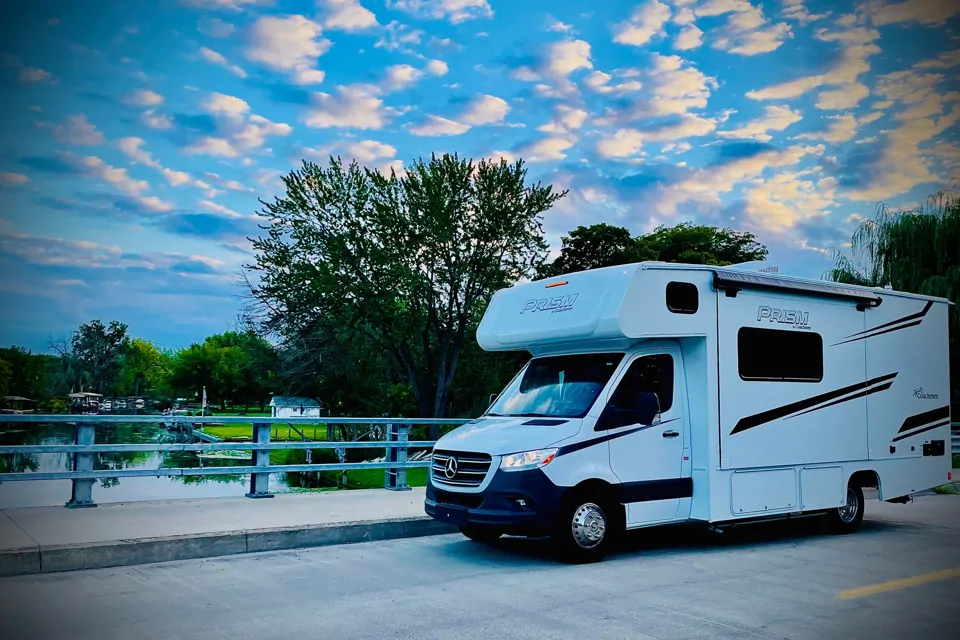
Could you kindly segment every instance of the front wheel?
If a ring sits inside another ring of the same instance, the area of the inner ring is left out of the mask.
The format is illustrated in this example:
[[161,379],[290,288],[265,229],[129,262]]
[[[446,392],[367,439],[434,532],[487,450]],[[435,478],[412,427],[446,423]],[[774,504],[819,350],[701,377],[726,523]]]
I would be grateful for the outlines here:
[[856,485],[852,485],[847,488],[846,500],[843,506],[827,513],[827,522],[832,532],[840,534],[851,534],[858,530],[864,516],[865,506],[862,488]]
[[467,525],[460,528],[461,533],[468,538],[474,541],[484,543],[491,543],[496,541],[502,536],[502,532],[493,528],[471,525]]
[[584,494],[578,494],[565,501],[558,515],[552,539],[559,558],[564,561],[579,564],[598,562],[605,557],[611,539],[615,534],[617,520],[614,516],[614,510],[607,501],[594,498]]

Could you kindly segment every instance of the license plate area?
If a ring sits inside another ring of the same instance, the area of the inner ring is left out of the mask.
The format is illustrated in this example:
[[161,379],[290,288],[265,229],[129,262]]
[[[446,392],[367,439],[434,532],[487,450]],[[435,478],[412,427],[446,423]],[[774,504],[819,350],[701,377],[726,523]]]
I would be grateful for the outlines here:
[[435,518],[440,521],[448,523],[457,526],[462,526],[466,521],[467,512],[465,508],[459,506],[443,504],[437,504],[435,511]]

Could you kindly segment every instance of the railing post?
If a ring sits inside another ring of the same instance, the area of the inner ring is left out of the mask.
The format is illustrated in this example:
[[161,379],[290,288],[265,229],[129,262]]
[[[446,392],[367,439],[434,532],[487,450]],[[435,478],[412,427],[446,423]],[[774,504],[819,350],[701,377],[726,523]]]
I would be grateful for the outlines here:
[[[72,498],[64,505],[68,508],[88,508],[97,506],[92,497],[92,489],[95,479],[72,479]],[[75,436],[74,445],[92,445],[95,441],[95,425],[91,423],[78,423],[75,427]],[[74,453],[73,466],[73,471],[94,471],[95,453]]]
[[[406,468],[387,468],[385,475],[385,489],[399,491],[406,491],[411,490],[406,478]],[[408,442],[410,426],[405,424],[388,424],[387,429],[387,442]],[[407,446],[401,447],[388,447],[386,458],[388,462],[401,464],[406,463],[408,455]]]
[[[252,473],[250,481],[250,491],[244,495],[249,498],[271,498],[275,496],[269,492],[269,473]],[[257,444],[267,444],[270,442],[271,430],[271,425],[264,423],[254,423],[253,428],[253,442]],[[270,450],[254,450],[253,455],[254,466],[265,467],[270,465]]]

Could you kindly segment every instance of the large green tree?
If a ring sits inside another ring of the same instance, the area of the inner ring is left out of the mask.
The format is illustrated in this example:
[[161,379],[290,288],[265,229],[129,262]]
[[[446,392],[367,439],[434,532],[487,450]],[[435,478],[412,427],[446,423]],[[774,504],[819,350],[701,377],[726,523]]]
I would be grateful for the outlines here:
[[251,295],[262,305],[263,327],[290,342],[316,330],[321,317],[329,338],[330,326],[365,335],[369,348],[383,350],[409,387],[420,416],[444,416],[448,410],[451,385],[470,327],[495,291],[533,273],[547,256],[540,218],[564,194],[539,184],[527,184],[524,163],[471,162],[454,155],[415,160],[401,178],[392,171],[389,176],[332,158],[325,168],[309,162],[283,178],[286,194],[265,205],[266,235],[253,240],[257,259],[249,268],[258,281],[251,284]]
[[538,275],[542,277],[644,261],[658,261],[722,266],[765,259],[769,252],[751,233],[684,222],[671,227],[660,225],[649,234],[633,237],[628,229],[602,223],[579,227],[563,238],[559,256],[552,263],[542,266]]
[[50,346],[60,353],[61,367],[59,374],[70,391],[91,391],[105,395],[117,381],[123,365],[123,359],[129,347],[130,339],[127,333],[127,325],[113,320],[106,326],[99,320],[94,320],[89,323],[82,324],[68,341],[61,341]]

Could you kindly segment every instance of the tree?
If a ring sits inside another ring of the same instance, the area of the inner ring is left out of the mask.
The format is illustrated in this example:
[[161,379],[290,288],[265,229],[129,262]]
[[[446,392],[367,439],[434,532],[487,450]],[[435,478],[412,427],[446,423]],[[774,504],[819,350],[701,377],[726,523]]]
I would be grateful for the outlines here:
[[843,283],[877,287],[889,285],[898,290],[947,298],[954,303],[950,311],[951,395],[955,403],[960,402],[960,326],[956,304],[960,304],[960,192],[943,190],[931,195],[924,204],[913,210],[893,212],[885,205],[879,205],[876,218],[862,222],[851,238],[851,256],[834,251],[835,266],[823,275],[825,279]]
[[626,228],[608,225],[604,223],[579,227],[563,238],[560,254],[552,263],[541,268],[538,274],[541,278],[579,271],[646,261],[656,261],[723,266],[738,263],[766,259],[768,250],[759,243],[753,234],[684,222],[672,227],[659,226],[649,234],[634,238]]
[[63,341],[50,345],[59,352],[63,365],[61,373],[67,381],[71,391],[92,390],[103,395],[117,381],[130,340],[127,334],[127,325],[113,320],[107,327],[99,319],[89,323],[81,325],[71,338],[69,343]]
[[267,236],[254,239],[255,263],[248,266],[260,279],[250,290],[264,310],[264,328],[286,340],[297,339],[321,317],[326,325],[364,334],[372,348],[384,349],[411,389],[420,416],[445,416],[450,388],[469,327],[495,291],[533,273],[546,257],[540,216],[567,193],[554,193],[552,186],[525,185],[526,170],[521,160],[514,164],[467,161],[452,155],[414,161],[403,178],[360,168],[355,162],[345,169],[339,159],[331,158],[327,169],[309,162],[283,179],[287,193],[270,204],[264,201]]
[[562,243],[560,254],[554,261],[540,269],[538,276],[542,278],[563,274],[656,259],[656,252],[633,237],[628,229],[602,223],[589,226],[579,226],[561,239]]
[[172,363],[171,355],[160,351],[155,345],[141,338],[133,338],[122,357],[121,369],[118,376],[117,391],[123,395],[130,395],[139,396],[147,394],[157,398],[166,394],[166,388]]

